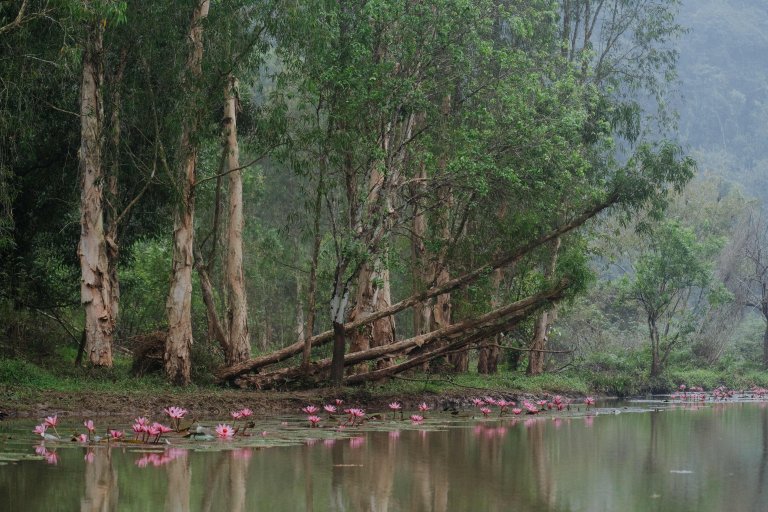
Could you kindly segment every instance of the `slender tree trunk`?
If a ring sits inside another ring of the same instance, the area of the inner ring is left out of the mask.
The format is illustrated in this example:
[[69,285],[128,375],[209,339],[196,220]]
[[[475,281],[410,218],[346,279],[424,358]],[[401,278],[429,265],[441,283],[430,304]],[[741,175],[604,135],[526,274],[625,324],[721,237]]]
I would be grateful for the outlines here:
[[[179,174],[181,198],[174,217],[174,228],[171,284],[166,306],[168,321],[168,335],[166,341],[164,358],[165,372],[168,380],[178,385],[188,385],[191,381],[191,347],[193,342],[191,313],[194,223],[194,203],[195,169],[197,161],[197,147],[193,140],[197,127],[196,119],[185,119],[181,137]],[[186,69],[192,77],[201,76],[201,63],[203,54],[202,21],[208,14],[210,4],[208,0],[201,0],[194,10],[189,36],[191,47]]]
[[651,340],[651,351],[652,358],[650,376],[652,379],[658,377],[661,373],[661,363],[659,349],[659,335],[657,323],[655,318],[649,316],[648,322]]
[[202,264],[197,262],[202,258],[197,258],[195,264],[199,276],[203,300],[206,310],[206,314],[209,331],[209,336],[217,341],[222,350],[225,355],[229,349],[229,342],[224,328],[219,320],[219,316],[217,312],[214,290],[208,271]]
[[226,268],[229,300],[228,309],[229,350],[226,354],[226,363],[230,365],[248,360],[252,354],[247,319],[247,299],[243,271],[243,246],[242,233],[244,221],[243,214],[243,187],[241,170],[233,171],[239,167],[239,150],[237,136],[237,111],[238,107],[236,94],[237,82],[230,74],[225,91],[226,102],[224,116],[227,151],[227,159],[229,207]]
[[[486,374],[488,375],[497,373],[499,359],[501,351],[499,347],[501,334],[496,334],[493,338],[481,340],[478,352],[478,366],[477,370],[479,374]],[[502,269],[496,269],[492,278],[493,297],[491,304],[492,308],[497,308],[500,304],[500,291],[503,274]]]
[[764,332],[763,341],[763,368],[768,370],[768,322],[767,320]]
[[341,281],[343,278],[343,269],[337,269],[335,281],[334,292],[331,302],[331,309],[333,332],[333,348],[330,375],[330,379],[333,386],[339,387],[343,384],[344,372],[344,360],[346,348],[346,335],[344,326],[346,314],[346,309],[349,297],[349,291]]
[[305,339],[307,337],[305,334],[306,325],[304,317],[304,310],[301,298],[302,294],[302,288],[301,281],[298,276],[295,277],[296,295],[296,308],[295,312],[296,316],[296,339],[301,340]]
[[91,26],[83,58],[80,111],[81,129],[81,144],[79,154],[81,189],[81,233],[78,251],[81,269],[81,299],[85,312],[85,353],[93,366],[112,367],[112,350],[115,321],[112,305],[112,290],[104,229],[103,188],[104,173],[102,160],[104,107],[102,95],[103,77],[103,25],[97,20]]
[[[553,305],[551,309],[547,311],[543,311],[536,320],[534,330],[534,336],[530,347],[529,360],[526,372],[529,376],[542,374],[544,370],[545,354],[546,344],[548,340],[547,334],[549,326],[552,324],[556,317],[556,307]],[[552,278],[556,271],[559,249],[561,245],[561,238],[559,237],[553,240],[549,265],[545,272],[546,278]]]
[[313,244],[311,258],[308,296],[306,328],[304,332],[304,343],[302,357],[302,365],[307,367],[311,361],[311,341],[313,334],[316,315],[317,273],[321,241],[320,222],[325,171],[326,167],[326,163],[323,156],[321,162],[320,171],[314,206]]
[[[413,263],[412,269],[413,287],[413,295],[421,292],[429,282],[430,278],[429,271],[428,255],[425,241],[427,237],[427,216],[423,209],[417,202],[413,216],[411,243]],[[432,326],[432,317],[433,299],[428,299],[414,305],[413,309],[414,335],[426,334]],[[425,195],[427,174],[423,161],[419,166],[416,176],[415,195]]]
[[112,82],[112,109],[110,122],[111,126],[111,164],[107,184],[106,232],[105,237],[111,292],[110,299],[113,318],[116,323],[119,314],[120,289],[118,274],[119,249],[118,240],[118,221],[119,191],[118,187],[120,164],[122,93],[122,82],[127,62],[127,50],[123,48],[120,54],[120,61]]

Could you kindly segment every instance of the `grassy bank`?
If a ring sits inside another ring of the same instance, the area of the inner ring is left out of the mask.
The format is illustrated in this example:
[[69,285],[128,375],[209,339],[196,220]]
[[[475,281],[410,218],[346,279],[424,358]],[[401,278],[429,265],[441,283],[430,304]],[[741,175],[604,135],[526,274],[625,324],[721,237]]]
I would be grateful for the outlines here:
[[305,390],[261,391],[225,389],[208,382],[184,388],[176,388],[166,383],[160,375],[137,377],[130,374],[130,359],[118,358],[114,367],[107,370],[74,367],[71,363],[49,362],[43,364],[17,359],[0,359],[0,411],[11,416],[38,416],[52,412],[120,415],[142,410],[157,410],[173,403],[196,409],[204,413],[215,413],[244,405],[267,411],[291,411],[307,401],[319,401],[341,396],[351,402],[378,407],[393,399],[414,402],[424,399],[436,400],[440,397],[454,397],[458,399],[485,394],[540,396],[558,394],[575,397],[591,394],[625,397],[674,391],[681,384],[711,389],[723,385],[733,389],[747,389],[753,386],[768,387],[768,372],[745,368],[671,368],[661,378],[651,381],[640,366],[613,367],[582,365],[578,369],[529,377],[520,372],[505,371],[493,376],[479,375],[473,372],[456,375],[413,374],[400,376],[383,383],[339,390],[324,388]]

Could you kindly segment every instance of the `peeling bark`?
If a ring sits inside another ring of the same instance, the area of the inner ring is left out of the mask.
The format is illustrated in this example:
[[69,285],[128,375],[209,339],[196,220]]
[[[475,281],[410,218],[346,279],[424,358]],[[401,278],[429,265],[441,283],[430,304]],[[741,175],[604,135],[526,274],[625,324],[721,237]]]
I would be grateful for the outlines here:
[[112,367],[112,350],[115,319],[112,309],[112,290],[104,229],[103,186],[104,176],[102,153],[104,135],[103,128],[104,111],[102,94],[103,78],[103,26],[97,20],[91,26],[83,58],[80,110],[81,128],[81,143],[79,154],[81,197],[81,233],[78,251],[81,269],[81,299],[85,312],[85,342],[84,349],[90,363],[95,366]]
[[243,269],[243,247],[242,232],[244,223],[243,212],[243,195],[242,170],[232,171],[239,168],[239,149],[237,137],[237,112],[236,79],[230,75],[225,90],[226,100],[224,118],[227,152],[228,192],[229,196],[228,219],[227,254],[226,269],[229,301],[228,308],[228,349],[225,353],[226,364],[231,365],[248,360],[252,354],[247,319],[247,298],[245,288]]
[[[168,328],[164,358],[165,373],[169,381],[178,385],[188,385],[191,381],[191,347],[193,342],[191,316],[194,226],[194,189],[196,177],[197,147],[193,141],[197,126],[195,119],[185,119],[181,137],[179,174],[180,188],[180,204],[177,208],[174,217],[174,228],[171,284],[166,304]],[[194,9],[189,36],[191,47],[186,67],[192,77],[198,77],[202,74],[201,63],[203,54],[202,21],[208,14],[210,5],[209,0],[202,0]]]
[[[477,368],[478,374],[492,375],[497,373],[500,356],[501,352],[499,347],[501,340],[501,334],[496,334],[491,338],[487,338],[480,341],[478,353],[478,364]],[[499,306],[500,289],[503,276],[503,271],[500,269],[496,269],[492,278],[493,298],[490,305],[495,308]]]

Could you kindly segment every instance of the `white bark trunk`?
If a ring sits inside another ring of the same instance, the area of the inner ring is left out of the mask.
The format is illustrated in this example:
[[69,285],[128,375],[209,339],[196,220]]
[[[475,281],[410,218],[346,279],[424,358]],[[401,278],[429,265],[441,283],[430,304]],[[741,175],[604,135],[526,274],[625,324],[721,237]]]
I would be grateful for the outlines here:
[[229,300],[228,318],[229,342],[229,349],[226,355],[226,361],[228,365],[234,364],[248,360],[252,354],[247,319],[247,299],[243,271],[243,249],[242,232],[244,224],[242,170],[232,171],[240,166],[237,133],[237,98],[236,94],[237,80],[230,75],[225,92],[226,99],[224,117],[227,150],[227,160],[229,204],[226,269]]
[[112,367],[112,348],[115,323],[112,308],[112,292],[104,229],[103,190],[104,172],[102,158],[104,109],[102,96],[103,68],[101,55],[103,50],[103,26],[99,23],[94,23],[91,28],[83,59],[80,112],[81,126],[81,144],[79,154],[81,189],[81,234],[78,251],[81,269],[81,299],[85,312],[85,351],[91,365]]
[[[180,148],[180,166],[179,173],[181,200],[174,217],[174,228],[172,273],[170,289],[166,305],[168,321],[168,336],[166,340],[164,359],[166,376],[172,382],[179,385],[188,385],[191,381],[191,347],[193,342],[191,316],[193,253],[194,225],[194,200],[195,170],[197,159],[197,149],[192,140],[197,127],[194,120],[184,119]],[[198,78],[201,74],[201,64],[203,53],[202,30],[202,21],[209,14],[209,0],[202,0],[194,10],[189,37],[192,46],[187,64],[189,74]]]

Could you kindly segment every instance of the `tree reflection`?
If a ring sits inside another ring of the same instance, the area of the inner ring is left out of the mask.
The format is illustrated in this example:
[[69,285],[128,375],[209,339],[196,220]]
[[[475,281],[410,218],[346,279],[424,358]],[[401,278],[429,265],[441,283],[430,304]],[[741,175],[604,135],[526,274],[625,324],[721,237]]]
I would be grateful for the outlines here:
[[85,473],[85,488],[80,508],[82,512],[103,512],[117,510],[118,496],[117,473],[113,466],[112,459],[112,447],[96,450],[88,448],[83,458],[86,462]]

